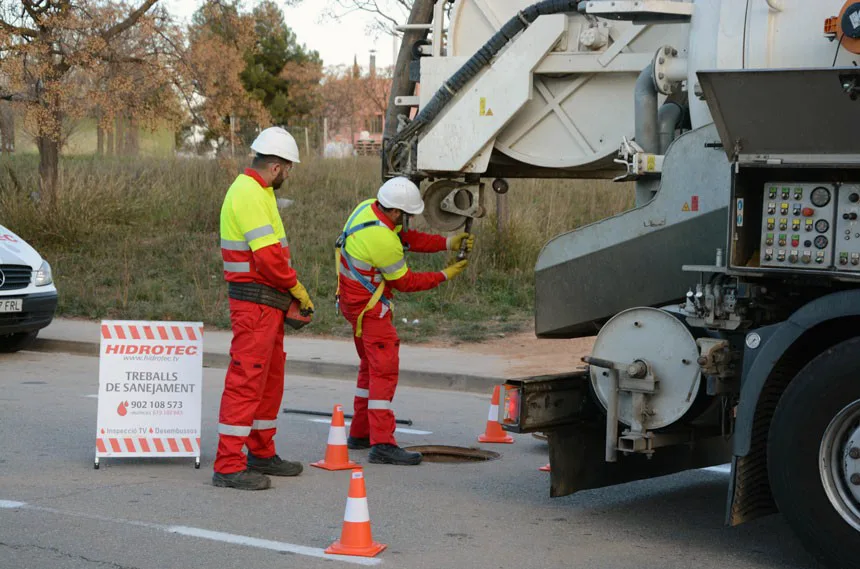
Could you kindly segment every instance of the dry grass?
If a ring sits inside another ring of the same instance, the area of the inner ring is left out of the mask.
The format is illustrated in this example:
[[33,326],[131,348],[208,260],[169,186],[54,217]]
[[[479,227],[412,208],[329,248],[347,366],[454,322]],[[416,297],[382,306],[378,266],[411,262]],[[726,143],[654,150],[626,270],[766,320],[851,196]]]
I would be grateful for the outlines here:
[[[33,203],[28,197],[36,186],[37,164],[35,157],[0,158],[0,221],[32,243],[51,263],[55,271],[62,315],[92,318],[190,319],[221,327],[230,325],[218,246],[218,217],[223,194],[243,164],[188,159],[148,159],[120,160],[70,159],[63,162],[63,190],[57,204],[48,210]],[[404,341],[417,341],[443,337],[459,341],[478,341],[492,335],[531,327],[533,300],[533,267],[541,247],[550,237],[631,207],[631,187],[599,182],[512,180],[509,195],[510,222],[506,233],[497,239],[493,198],[488,199],[492,215],[474,225],[478,243],[465,276],[434,291],[396,296],[396,318]],[[379,167],[376,159],[316,160],[300,164],[279,196],[295,200],[295,204],[281,211],[299,275],[318,307],[314,324],[300,333],[349,335],[348,325],[334,313],[333,300],[335,286],[333,244],[347,216],[358,202],[374,194],[379,182]],[[410,255],[412,270],[438,270],[446,264],[447,255]]]

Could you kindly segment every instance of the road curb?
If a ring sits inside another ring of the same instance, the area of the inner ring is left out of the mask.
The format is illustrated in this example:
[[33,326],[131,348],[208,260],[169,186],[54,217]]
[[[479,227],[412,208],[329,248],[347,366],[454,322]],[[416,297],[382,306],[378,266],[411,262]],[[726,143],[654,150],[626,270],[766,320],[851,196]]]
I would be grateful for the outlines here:
[[[398,385],[487,394],[491,394],[495,385],[504,383],[505,379],[464,374],[449,374],[417,370],[400,369]],[[325,362],[320,360],[302,360],[288,356],[286,366],[288,375],[292,373],[326,378],[353,381],[358,372],[358,365]],[[39,337],[28,350],[47,353],[64,353],[94,357],[99,357],[99,344],[92,342],[43,338]],[[203,367],[208,368],[219,368],[226,369],[230,361],[228,354],[203,352]]]

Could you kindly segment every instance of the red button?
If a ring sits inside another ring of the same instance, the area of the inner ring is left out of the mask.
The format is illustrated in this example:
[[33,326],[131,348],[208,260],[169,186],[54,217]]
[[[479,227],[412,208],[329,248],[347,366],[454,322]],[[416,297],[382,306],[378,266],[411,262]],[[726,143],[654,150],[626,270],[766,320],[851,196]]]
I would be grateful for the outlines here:
[[792,246],[794,247],[798,247],[799,245],[799,240],[792,240]]
[[806,217],[810,217],[814,215],[814,209],[810,208],[804,208],[802,211],[803,216]]

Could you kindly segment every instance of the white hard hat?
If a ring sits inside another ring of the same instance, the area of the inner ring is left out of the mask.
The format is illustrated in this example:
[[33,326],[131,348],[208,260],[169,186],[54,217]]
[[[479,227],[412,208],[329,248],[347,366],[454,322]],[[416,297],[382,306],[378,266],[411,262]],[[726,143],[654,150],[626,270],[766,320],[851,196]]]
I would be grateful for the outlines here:
[[273,155],[294,163],[300,163],[298,146],[293,136],[282,127],[270,127],[263,130],[256,138],[251,145],[251,149],[258,154],[267,155]]
[[424,203],[421,197],[419,189],[412,181],[405,177],[395,177],[385,182],[380,188],[377,194],[377,198],[380,204],[389,209],[399,209],[411,215],[420,215],[424,209]]

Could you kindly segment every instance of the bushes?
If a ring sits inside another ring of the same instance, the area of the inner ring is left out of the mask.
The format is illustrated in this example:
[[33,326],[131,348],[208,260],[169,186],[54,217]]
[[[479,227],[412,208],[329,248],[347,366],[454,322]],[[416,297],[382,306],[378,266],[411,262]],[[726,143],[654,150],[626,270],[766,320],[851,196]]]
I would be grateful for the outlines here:
[[[66,159],[62,165],[62,190],[55,205],[39,205],[29,197],[38,184],[36,157],[0,158],[0,221],[38,248],[54,267],[62,315],[95,318],[187,319],[228,327],[226,288],[223,281],[218,240],[219,212],[224,193],[242,166],[236,162],[195,159]],[[467,341],[531,326],[533,303],[533,267],[541,247],[551,237],[581,225],[616,213],[632,206],[631,187],[603,182],[513,180],[508,194],[510,217],[504,234],[497,234],[493,194],[487,198],[492,215],[475,223],[476,247],[464,276],[433,291],[395,297],[396,318],[405,341],[414,341],[449,335]],[[300,333],[348,335],[350,331],[342,318],[334,316],[334,242],[351,210],[361,200],[374,195],[379,183],[379,161],[368,158],[340,160],[311,159],[297,166],[278,196],[295,201],[282,212],[296,268],[318,307],[314,324]],[[445,265],[449,255],[408,255],[412,270],[439,270]],[[402,318],[421,320],[419,325],[402,325]],[[422,228],[421,218],[413,225]]]

